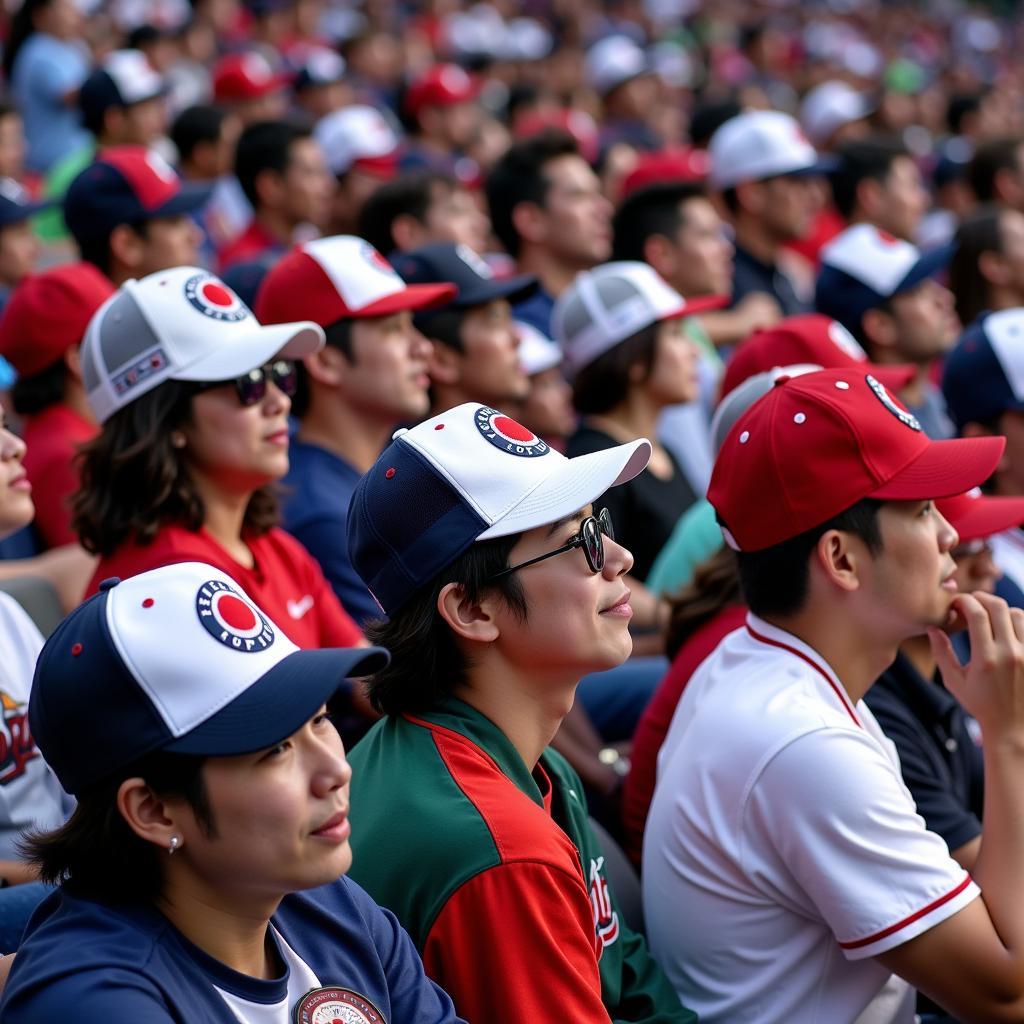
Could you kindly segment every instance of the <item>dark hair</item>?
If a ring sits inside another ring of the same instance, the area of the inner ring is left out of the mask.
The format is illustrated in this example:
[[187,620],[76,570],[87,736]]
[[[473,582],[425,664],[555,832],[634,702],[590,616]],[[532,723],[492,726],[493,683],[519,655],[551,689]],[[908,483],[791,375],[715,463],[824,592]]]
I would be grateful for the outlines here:
[[877,513],[884,503],[875,499],[863,499],[822,524],[762,551],[737,553],[737,564],[743,597],[752,612],[760,616],[787,616],[799,612],[805,604],[810,580],[809,563],[812,552],[823,534],[831,529],[851,533],[863,540],[873,555],[883,548]]
[[714,133],[727,121],[739,115],[743,109],[740,103],[734,98],[712,100],[703,99],[698,101],[691,114],[689,128],[690,141],[695,148],[706,149]]
[[15,411],[21,416],[38,413],[62,401],[68,376],[68,370],[63,358],[59,358],[46,368],[30,376],[19,376],[11,388],[11,400]]
[[465,352],[461,336],[461,328],[467,310],[449,307],[414,315],[414,324],[416,329],[431,341],[438,342],[459,353]]
[[175,119],[170,130],[170,137],[177,150],[181,161],[188,160],[199,145],[217,143],[221,136],[224,121],[227,115],[223,108],[213,105],[204,104],[191,106],[180,113]]
[[[80,486],[72,499],[73,527],[87,551],[107,557],[129,538],[141,544],[151,543],[165,524],[176,523],[196,532],[204,523],[205,507],[189,475],[183,452],[172,445],[171,436],[175,429],[189,420],[196,386],[189,382],[168,380],[113,414],[103,425],[99,434],[85,445],[79,458]],[[244,528],[253,533],[264,533],[277,523],[277,500],[271,488],[263,487],[253,493],[245,511]]]
[[616,210],[612,222],[614,240],[611,259],[644,261],[644,245],[651,235],[673,236],[685,219],[681,207],[683,203],[706,195],[704,187],[697,183],[678,182],[650,185],[630,194]]
[[514,209],[521,203],[528,202],[544,208],[550,183],[544,168],[549,162],[564,156],[579,155],[578,145],[570,134],[558,128],[547,128],[536,135],[513,144],[492,169],[485,183],[485,188],[493,230],[508,253],[514,257],[518,256],[520,249],[520,238],[513,222]]
[[632,335],[603,353],[579,371],[573,381],[573,405],[582,414],[600,414],[612,409],[625,399],[631,384],[630,371],[634,365],[639,364],[643,367],[645,380],[651,372],[657,352],[657,336],[661,322],[655,322]]
[[670,617],[666,632],[665,649],[670,660],[674,659],[680,648],[695,632],[727,606],[740,604],[743,600],[735,553],[723,544],[715,553],[697,566],[690,582],[670,599]]
[[988,203],[996,200],[996,177],[1001,171],[1014,169],[1018,164],[1018,154],[1024,142],[1024,136],[1007,136],[983,142],[977,148],[968,166],[968,181],[979,202]]
[[834,201],[837,209],[844,219],[850,220],[857,205],[857,194],[860,184],[867,179],[883,183],[889,174],[896,159],[909,156],[908,150],[899,142],[891,138],[876,137],[864,139],[848,140],[838,147],[839,166],[829,175]]
[[986,94],[979,91],[967,93],[954,93],[948,101],[945,118],[948,131],[952,135],[960,135],[964,118],[978,111]]
[[[326,345],[340,350],[350,364],[354,362],[351,336],[353,321],[348,319],[341,319],[325,327]],[[291,400],[291,415],[298,419],[304,418],[309,409],[311,395],[308,371],[302,360],[296,360],[296,390]]]
[[180,797],[188,804],[205,836],[215,837],[217,833],[201,770],[207,758],[157,750],[119,771],[115,776],[94,785],[80,795],[74,811],[63,825],[49,832],[29,831],[20,842],[20,853],[38,868],[41,880],[52,885],[61,884],[73,895],[116,903],[152,903],[159,898],[163,879],[159,859],[166,854],[136,834],[117,808],[117,792],[124,779],[142,777],[159,797]]
[[24,0],[12,18],[3,54],[2,67],[5,79],[10,84],[14,65],[18,54],[21,48],[31,35],[35,33],[34,17],[40,11],[45,9],[51,4],[53,0]]
[[446,173],[429,169],[425,169],[402,175],[382,185],[373,192],[361,208],[358,220],[359,236],[370,242],[382,254],[387,255],[394,251],[396,246],[392,233],[392,226],[395,220],[403,215],[410,216],[421,224],[425,223],[428,210],[434,198],[434,190],[439,187],[452,192],[460,187],[455,178]]
[[954,296],[956,312],[961,322],[965,327],[974,321],[981,313],[990,308],[989,293],[990,284],[981,273],[978,266],[981,255],[988,251],[1001,253],[1003,248],[999,224],[1001,212],[997,206],[988,205],[977,209],[961,223],[954,237],[955,247],[949,268],[949,286]]
[[266,171],[272,171],[283,175],[288,168],[291,147],[296,141],[310,137],[308,128],[283,120],[257,122],[246,127],[239,138],[235,155],[234,170],[245,195],[254,208],[260,205],[256,186],[259,176]]
[[451,563],[431,582],[422,587],[386,620],[375,620],[366,624],[364,630],[371,644],[386,645],[392,656],[388,667],[367,679],[366,688],[370,702],[380,713],[389,715],[422,712],[466,684],[469,664],[452,631],[436,609],[440,592],[450,581],[460,584],[468,601],[477,601],[488,589],[496,590],[509,609],[522,621],[527,620],[528,610],[521,584],[515,573],[491,582],[490,577],[508,567],[508,555],[519,539],[518,534],[475,543]]
[[[108,277],[111,273],[113,256],[110,244],[111,231],[92,233],[84,237],[74,236],[82,260],[93,265]],[[147,240],[149,220],[145,220],[125,222],[125,225],[141,239]]]

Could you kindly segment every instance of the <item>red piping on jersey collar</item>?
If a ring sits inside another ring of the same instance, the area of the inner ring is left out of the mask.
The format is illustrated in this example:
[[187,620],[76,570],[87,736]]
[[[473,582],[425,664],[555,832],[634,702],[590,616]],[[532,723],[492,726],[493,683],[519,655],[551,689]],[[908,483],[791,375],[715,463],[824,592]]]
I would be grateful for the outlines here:
[[836,695],[844,709],[858,727],[863,727],[850,705],[849,699],[832,678],[817,662],[801,651],[785,643],[765,636],[755,631],[748,622],[745,627],[749,633],[755,640],[784,650],[802,660],[822,676]]

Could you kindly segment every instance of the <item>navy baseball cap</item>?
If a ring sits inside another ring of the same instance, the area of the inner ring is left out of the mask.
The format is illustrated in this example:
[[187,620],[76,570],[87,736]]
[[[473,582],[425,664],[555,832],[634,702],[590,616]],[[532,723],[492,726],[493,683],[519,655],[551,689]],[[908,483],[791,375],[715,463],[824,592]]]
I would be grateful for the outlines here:
[[94,161],[73,180],[64,199],[64,218],[69,230],[79,244],[105,237],[118,225],[195,212],[209,200],[213,186],[184,184],[173,169],[158,155],[141,146],[117,146],[102,150]]
[[838,321],[850,331],[859,332],[863,315],[893,297],[914,287],[944,269],[952,258],[953,246],[943,246],[923,253],[915,246],[869,224],[861,223],[845,229],[821,250],[821,266],[815,288],[815,307],[817,311]]
[[168,91],[162,76],[155,71],[141,51],[133,49],[112,51],[104,60],[85,80],[80,87],[78,101],[86,124],[98,125],[107,110],[114,107],[126,108],[161,97]]
[[345,677],[369,674],[385,666],[390,655],[381,648],[299,650],[230,577],[214,567],[195,561],[165,566],[122,581],[113,578],[101,584],[100,592],[75,609],[49,637],[38,659],[29,704],[29,724],[39,749],[66,791],[76,796],[147,754],[160,750],[202,756],[233,756],[269,748],[293,733],[344,687]]
[[1024,411],[1024,308],[1013,308],[997,312],[984,314],[968,326],[946,359],[941,386],[949,414],[960,431],[969,422],[991,424],[1005,411]]
[[454,298],[442,308],[464,309],[485,304],[497,299],[505,299],[514,304],[534,294],[540,285],[534,275],[521,275],[499,279],[483,258],[467,245],[438,241],[408,252],[395,253],[392,257],[392,265],[409,285],[442,282],[454,283],[458,290]]
[[393,436],[392,442],[356,486],[349,508],[347,539],[351,562],[385,613],[390,615],[476,541],[512,535],[557,521],[588,505],[613,486],[628,482],[646,467],[652,447],[646,438],[569,459],[549,446],[531,430],[496,409],[467,402]]
[[0,228],[23,222],[40,212],[51,208],[56,204],[56,200],[50,200],[35,202],[31,201],[28,191],[15,179],[3,176],[0,180]]

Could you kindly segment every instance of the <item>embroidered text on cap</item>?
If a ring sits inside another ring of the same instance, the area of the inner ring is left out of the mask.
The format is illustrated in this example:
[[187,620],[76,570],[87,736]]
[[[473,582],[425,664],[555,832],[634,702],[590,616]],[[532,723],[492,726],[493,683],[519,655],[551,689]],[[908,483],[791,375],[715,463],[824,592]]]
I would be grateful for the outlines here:
[[511,418],[489,407],[479,407],[475,414],[474,422],[480,434],[494,446],[500,450],[519,457],[531,457],[545,455],[550,451],[549,446],[529,429]]
[[250,311],[238,296],[211,274],[196,274],[186,281],[184,287],[185,296],[193,307],[206,316],[219,321],[238,322],[251,315]]
[[275,636],[273,628],[257,607],[235,590],[222,582],[210,579],[200,587],[196,596],[196,611],[206,631],[223,645],[245,653],[267,650],[274,642]]
[[909,412],[897,406],[883,385],[868,373],[865,378],[869,387],[887,409],[910,429],[920,432],[922,428],[918,419]]

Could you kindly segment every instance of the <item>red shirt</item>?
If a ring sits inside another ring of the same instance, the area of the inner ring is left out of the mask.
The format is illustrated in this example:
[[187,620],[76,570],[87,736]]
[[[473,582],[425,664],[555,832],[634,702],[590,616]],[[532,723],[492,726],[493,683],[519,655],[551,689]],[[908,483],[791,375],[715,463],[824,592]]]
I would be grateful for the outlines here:
[[94,423],[63,403],[57,403],[39,412],[25,417],[23,435],[27,448],[23,464],[33,488],[33,500],[36,511],[34,524],[46,549],[77,541],[77,536],[72,529],[69,502],[79,483],[79,476],[73,460],[80,446],[94,437],[99,428]]
[[363,642],[362,633],[344,610],[314,559],[300,543],[281,529],[273,528],[266,533],[246,540],[254,559],[253,569],[241,565],[203,529],[192,531],[177,525],[167,525],[161,529],[153,543],[144,546],[128,541],[110,556],[102,558],[86,590],[86,597],[96,592],[101,581],[112,576],[124,578],[165,565],[188,561],[200,561],[210,564],[231,576],[282,631],[300,648],[353,647]]
[[669,669],[642,715],[635,731],[631,756],[631,769],[623,787],[622,800],[622,815],[625,837],[625,850],[634,863],[640,864],[644,829],[655,786],[658,755],[685,687],[695,670],[714,650],[725,636],[744,625],[747,612],[746,606],[728,605],[691,635],[677,653]]
[[269,251],[283,254],[287,247],[276,237],[272,235],[254,218],[241,234],[226,244],[218,253],[218,265],[221,272],[239,262],[257,260]]

